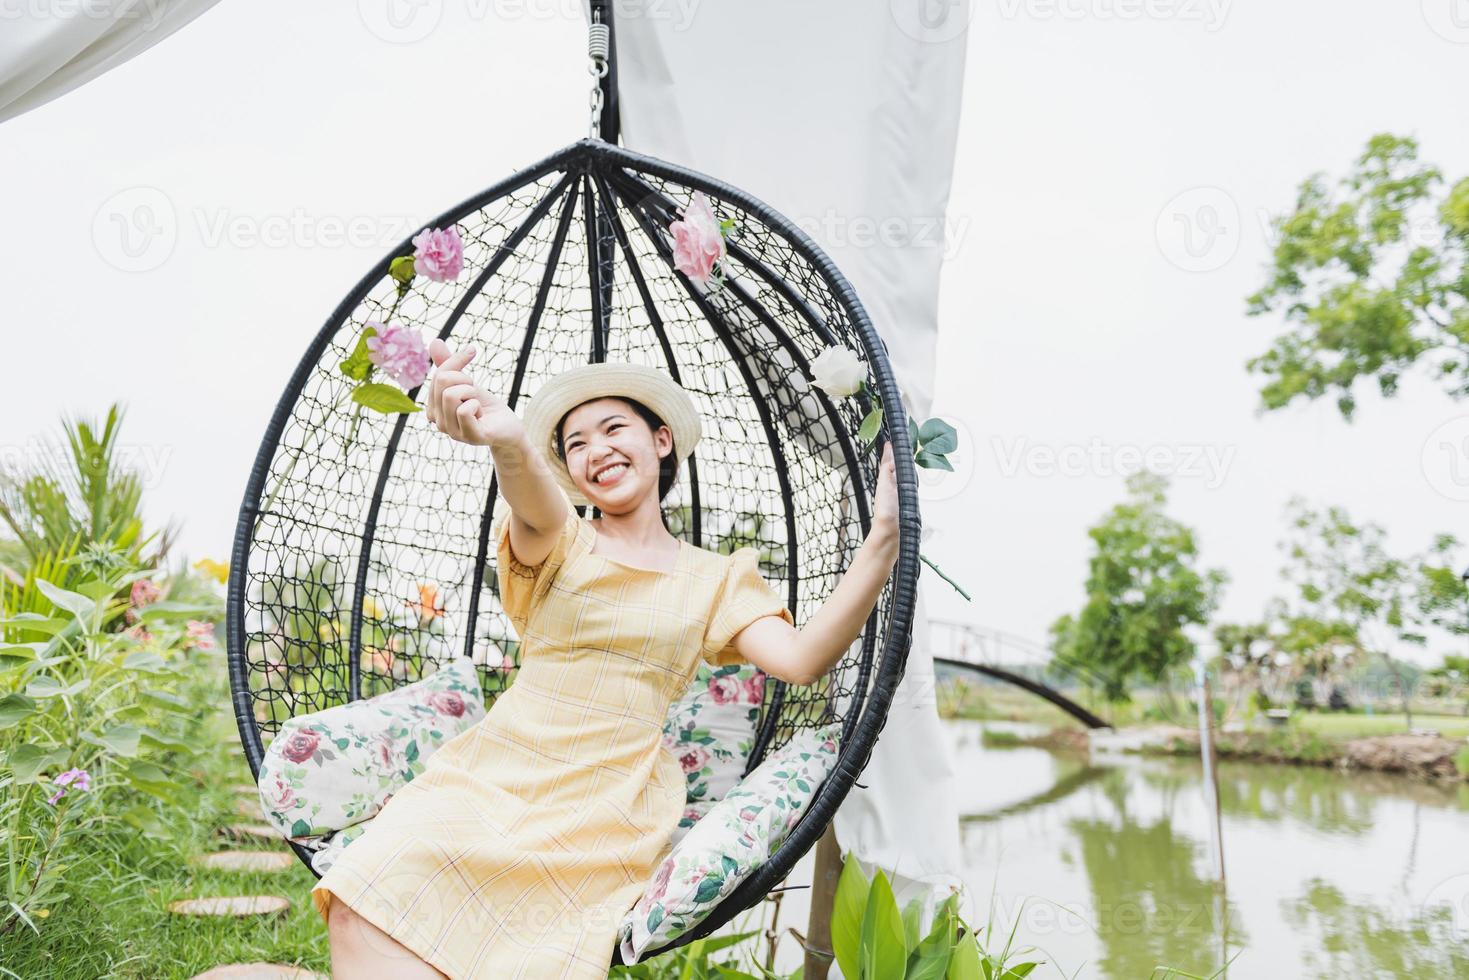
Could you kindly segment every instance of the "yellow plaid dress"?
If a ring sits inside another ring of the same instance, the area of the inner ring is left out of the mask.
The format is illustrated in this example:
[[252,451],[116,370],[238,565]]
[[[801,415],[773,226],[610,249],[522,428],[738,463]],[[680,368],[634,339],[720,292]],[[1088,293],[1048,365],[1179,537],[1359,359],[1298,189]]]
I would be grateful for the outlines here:
[[647,570],[592,553],[596,529],[572,511],[551,554],[539,566],[525,566],[512,557],[506,510],[492,529],[502,603],[522,643],[518,676],[479,723],[447,742],[427,760],[425,771],[396,794],[313,888],[313,902],[326,921],[333,895],[449,977],[506,980],[601,978],[606,976],[620,922],[671,848],[669,839],[685,806],[685,781],[679,762],[661,744],[661,729],[672,702],[687,690],[701,657],[710,664],[742,663],[730,639],[755,619],[775,614],[795,624],[781,597],[759,574],[756,550],[746,547],[724,556],[683,542],[674,572]]

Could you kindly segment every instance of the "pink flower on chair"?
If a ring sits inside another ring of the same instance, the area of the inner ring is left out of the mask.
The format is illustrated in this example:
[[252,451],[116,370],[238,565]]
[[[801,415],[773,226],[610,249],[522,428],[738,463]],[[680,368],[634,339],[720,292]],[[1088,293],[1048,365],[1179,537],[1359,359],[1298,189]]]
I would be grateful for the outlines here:
[[717,704],[727,704],[739,702],[742,689],[742,684],[734,676],[727,674],[709,678],[707,689],[713,701]]
[[374,335],[367,337],[368,359],[373,365],[381,369],[406,389],[421,385],[426,378],[431,362],[427,346],[418,330],[398,324],[382,325],[374,321],[368,321],[366,325],[374,330]]
[[683,210],[683,218],[670,223],[668,230],[674,241],[673,256],[675,268],[703,286],[707,284],[717,263],[722,262],[726,255],[725,241],[719,220],[715,215],[705,195],[699,191],[694,191],[690,204]]
[[433,281],[444,282],[456,279],[463,270],[463,244],[456,227],[452,226],[445,229],[424,229],[411,240],[415,247],[414,258],[414,271]]

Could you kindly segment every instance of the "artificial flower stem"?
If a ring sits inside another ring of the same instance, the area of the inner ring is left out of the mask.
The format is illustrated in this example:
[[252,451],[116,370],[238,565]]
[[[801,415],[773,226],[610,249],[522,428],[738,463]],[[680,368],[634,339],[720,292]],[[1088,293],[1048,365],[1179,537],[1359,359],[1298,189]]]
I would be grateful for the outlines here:
[[950,578],[941,570],[933,562],[920,552],[919,556],[921,560],[935,571],[943,580],[949,584],[957,591],[968,601],[972,602],[972,597],[969,593]]

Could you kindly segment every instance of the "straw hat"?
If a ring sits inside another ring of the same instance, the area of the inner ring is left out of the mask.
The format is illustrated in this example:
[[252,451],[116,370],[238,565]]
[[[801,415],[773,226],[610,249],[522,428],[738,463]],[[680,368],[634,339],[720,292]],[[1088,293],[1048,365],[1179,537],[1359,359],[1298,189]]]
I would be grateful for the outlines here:
[[584,402],[603,397],[628,397],[636,400],[658,415],[670,429],[673,439],[673,453],[680,464],[689,456],[701,437],[701,417],[688,392],[664,372],[651,366],[622,362],[604,362],[580,366],[556,375],[539,389],[525,411],[524,424],[531,445],[542,452],[558,482],[575,505],[587,505],[591,502],[578,490],[564,462],[555,451],[555,426],[572,409]]

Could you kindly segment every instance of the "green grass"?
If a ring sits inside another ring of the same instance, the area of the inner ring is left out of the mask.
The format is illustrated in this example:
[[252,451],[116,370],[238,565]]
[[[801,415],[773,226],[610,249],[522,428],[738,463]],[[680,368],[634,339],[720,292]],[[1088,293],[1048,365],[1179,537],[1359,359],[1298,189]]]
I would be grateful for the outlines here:
[[[233,842],[216,834],[217,827],[249,821],[233,812],[237,796],[227,786],[252,782],[238,743],[226,738],[234,720],[222,710],[201,735],[212,748],[180,796],[179,805],[164,816],[164,833],[159,837],[145,837],[125,825],[86,841],[63,859],[73,871],[63,890],[69,894],[38,921],[39,935],[23,925],[0,941],[0,977],[37,978],[187,978],[223,963],[265,961],[296,965],[329,974],[329,950],[326,931],[308,896],[316,877],[303,864],[275,873],[226,872],[192,867],[187,861],[192,855],[227,849],[281,849],[283,844]],[[183,898],[252,894],[280,895],[293,904],[287,912],[268,917],[227,918],[175,916],[167,911],[168,903]]]
[[[1296,712],[1291,722],[1304,730],[1332,738],[1347,738],[1407,733],[1406,717],[1400,714],[1317,713]],[[1469,737],[1469,717],[1448,715],[1421,715],[1415,712],[1413,716],[1413,728],[1435,729],[1446,737]]]

